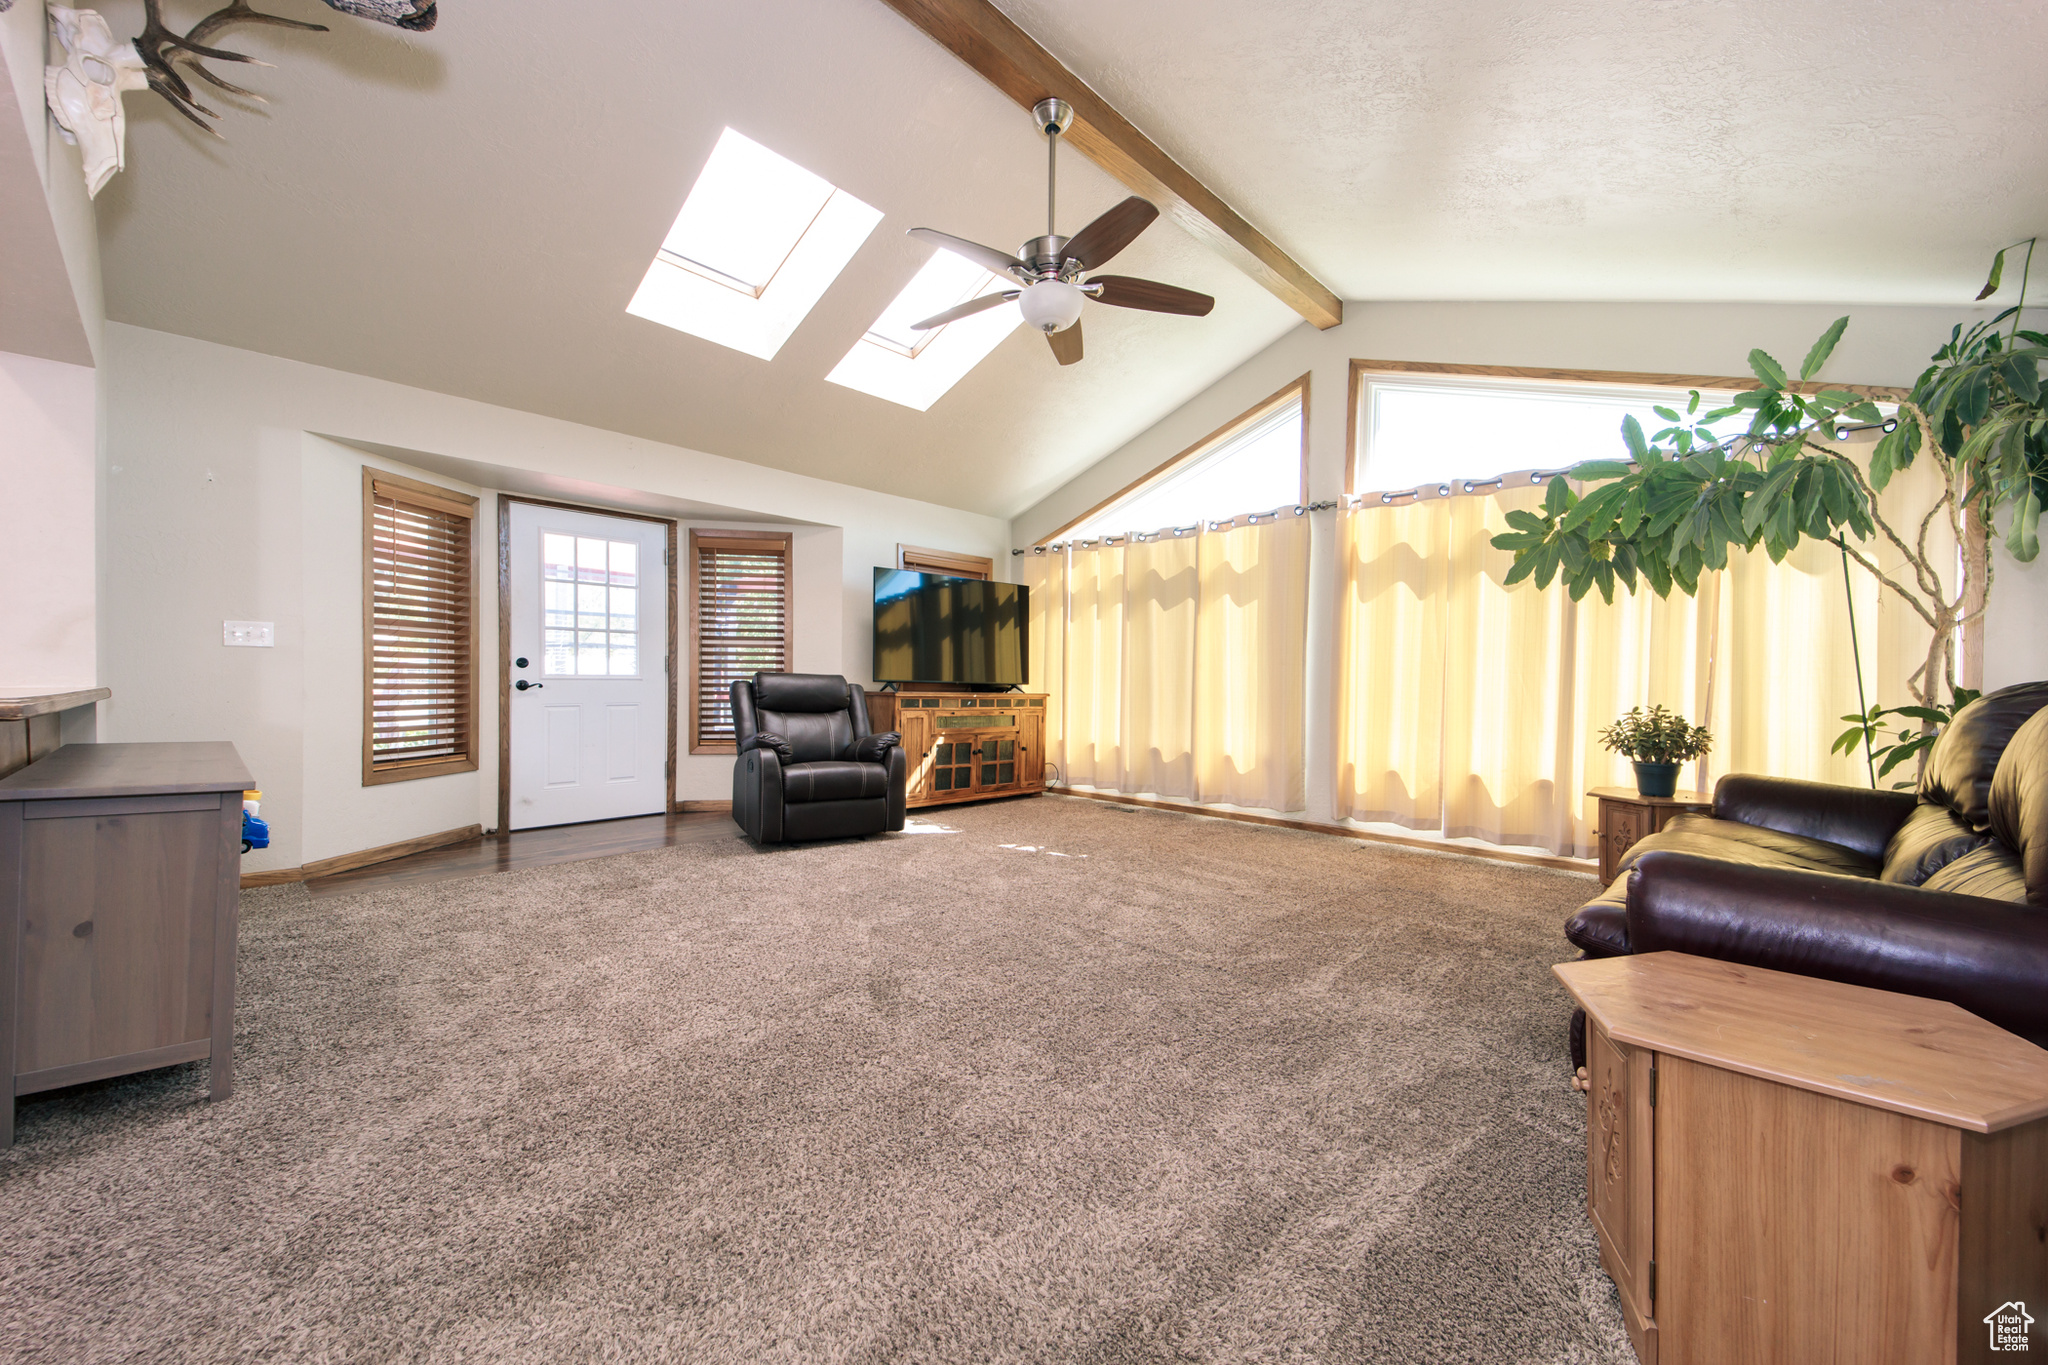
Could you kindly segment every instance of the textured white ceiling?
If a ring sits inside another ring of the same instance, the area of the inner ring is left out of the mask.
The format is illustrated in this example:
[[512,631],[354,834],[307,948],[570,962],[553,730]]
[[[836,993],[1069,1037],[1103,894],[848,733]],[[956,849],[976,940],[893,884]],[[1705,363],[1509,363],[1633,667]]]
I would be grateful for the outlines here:
[[[1000,516],[1025,507],[1295,326],[1295,315],[1169,224],[1156,225],[1114,268],[1215,293],[1217,311],[1201,321],[1090,307],[1086,363],[1062,371],[1039,338],[1020,330],[925,415],[826,384],[823,377],[926,256],[902,231],[923,224],[1008,248],[1042,229],[1042,146],[1017,108],[875,0],[604,0],[444,0],[439,28],[417,36],[341,17],[308,0],[270,0],[269,9],[334,25],[326,36],[247,28],[224,41],[279,66],[229,75],[269,95],[268,108],[221,106],[225,145],[194,134],[149,95],[130,96],[130,166],[98,200],[110,315],[115,318]],[[1939,4],[1667,0],[1309,3],[1305,0],[1005,0],[1009,12],[1344,298],[1966,300],[1992,248],[2041,225],[2048,202],[2048,96],[2038,75],[2048,48],[2048,6],[2016,0]],[[771,363],[625,315],[626,303],[717,135],[728,123],[827,177],[887,213],[850,268]],[[1061,227],[1069,233],[1124,192],[1077,155],[1063,158]],[[139,29],[140,0],[103,0],[117,33]],[[206,6],[167,0],[173,19],[190,23]]]
[[1995,248],[2048,227],[2048,5],[2028,0],[1447,0],[1427,4],[1318,0],[1003,0],[1007,12],[1199,177],[1258,224],[1344,299],[1752,300],[1963,303],[1976,292]]

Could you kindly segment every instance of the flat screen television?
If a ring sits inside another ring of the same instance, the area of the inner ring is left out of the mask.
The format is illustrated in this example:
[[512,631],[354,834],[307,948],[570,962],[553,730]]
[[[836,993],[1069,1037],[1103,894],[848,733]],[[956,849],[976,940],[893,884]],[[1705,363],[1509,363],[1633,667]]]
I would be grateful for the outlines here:
[[1029,681],[1028,634],[1028,588],[1017,584],[945,576],[877,567],[874,571],[874,677],[881,682],[947,683],[970,687],[1022,686]]

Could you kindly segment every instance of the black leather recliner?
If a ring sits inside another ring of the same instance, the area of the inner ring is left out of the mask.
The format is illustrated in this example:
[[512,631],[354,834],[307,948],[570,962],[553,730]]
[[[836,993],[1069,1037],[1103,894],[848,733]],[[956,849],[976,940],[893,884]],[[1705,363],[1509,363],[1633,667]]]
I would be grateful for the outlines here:
[[757,672],[752,679],[733,682],[730,695],[739,748],[734,771],[733,818],[749,836],[762,844],[849,837],[904,829],[907,763],[897,733],[872,734],[863,689],[838,675]]

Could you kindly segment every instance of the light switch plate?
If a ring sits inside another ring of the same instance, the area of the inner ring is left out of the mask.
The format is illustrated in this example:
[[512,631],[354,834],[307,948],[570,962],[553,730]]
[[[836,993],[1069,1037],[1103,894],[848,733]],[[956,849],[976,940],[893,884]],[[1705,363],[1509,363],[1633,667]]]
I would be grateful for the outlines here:
[[274,647],[274,624],[270,622],[246,621],[223,621],[223,645],[231,647]]

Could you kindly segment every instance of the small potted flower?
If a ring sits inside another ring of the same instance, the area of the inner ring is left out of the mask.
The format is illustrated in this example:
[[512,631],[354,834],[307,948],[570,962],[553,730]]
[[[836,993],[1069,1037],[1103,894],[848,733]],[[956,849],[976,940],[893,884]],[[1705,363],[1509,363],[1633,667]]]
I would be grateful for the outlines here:
[[1684,717],[1657,704],[1646,710],[1636,706],[1600,732],[1600,740],[1607,749],[1633,761],[1638,793],[1646,797],[1670,797],[1675,793],[1678,768],[1684,763],[1697,760],[1711,751],[1712,736],[1706,728],[1689,724]]

